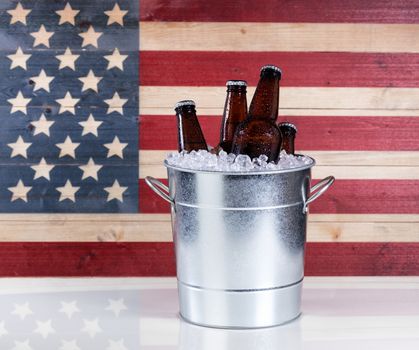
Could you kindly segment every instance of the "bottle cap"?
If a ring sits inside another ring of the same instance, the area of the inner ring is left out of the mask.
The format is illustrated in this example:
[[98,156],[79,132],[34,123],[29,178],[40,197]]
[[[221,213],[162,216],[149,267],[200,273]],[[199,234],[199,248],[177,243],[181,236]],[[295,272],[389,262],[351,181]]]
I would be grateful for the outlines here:
[[194,101],[192,100],[184,100],[177,102],[175,105],[174,109],[177,109],[184,106],[191,106],[195,107],[196,106]]
[[282,75],[282,70],[278,67],[274,65],[266,65],[261,68],[261,73],[266,70],[271,70],[275,71],[275,72],[280,74],[281,77]]
[[229,80],[226,82],[226,86],[247,86],[247,82],[243,80]]
[[297,127],[293,124],[289,122],[281,122],[283,123],[279,123],[278,126],[279,128],[284,127],[292,129],[297,133]]

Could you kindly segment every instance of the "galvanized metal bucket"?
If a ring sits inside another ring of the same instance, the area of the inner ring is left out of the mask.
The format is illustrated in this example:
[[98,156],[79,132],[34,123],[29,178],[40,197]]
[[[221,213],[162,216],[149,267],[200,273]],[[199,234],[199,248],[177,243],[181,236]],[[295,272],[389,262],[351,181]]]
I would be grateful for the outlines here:
[[315,164],[314,159],[312,164],[299,168],[262,172],[258,171],[242,173],[236,172],[198,171],[174,167],[165,162],[168,171],[169,187],[152,177],[147,177],[146,181],[152,190],[171,204],[172,226],[176,257],[180,313],[185,320],[199,325],[232,328],[254,328],[278,325],[298,317],[300,313],[302,283],[304,275],[304,251],[306,238],[307,206],[328,189],[335,180],[329,176],[310,188],[311,178],[311,167]]

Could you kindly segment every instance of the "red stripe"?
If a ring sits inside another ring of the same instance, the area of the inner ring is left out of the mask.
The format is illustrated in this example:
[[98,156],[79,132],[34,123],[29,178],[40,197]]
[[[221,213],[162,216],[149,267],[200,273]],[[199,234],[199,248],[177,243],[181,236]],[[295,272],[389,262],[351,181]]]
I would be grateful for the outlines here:
[[260,67],[268,63],[276,64],[283,69],[284,74],[280,86],[308,87],[312,86],[327,87],[419,87],[419,54],[362,53],[288,52],[199,52],[183,51],[179,52],[143,51],[140,54],[140,85],[149,86],[223,86],[228,79],[243,79],[248,81],[249,85],[255,86],[258,80]]
[[[78,242],[60,243],[0,243],[0,255],[2,259],[0,266],[0,277],[23,277],[94,276],[117,277],[144,276],[175,276],[175,265],[174,252],[172,243],[141,242],[129,243],[82,243]],[[308,243],[306,253],[306,275],[332,275],[336,276],[367,275],[419,275],[419,262],[416,255],[419,250],[419,243]]]
[[[333,213],[344,214],[419,214],[419,180],[337,180],[329,190],[310,206],[310,212],[314,213],[329,214]],[[140,179],[139,188],[139,204],[141,213],[170,213],[170,207],[168,203],[163,200],[150,190],[143,179]],[[160,180],[166,183],[167,185],[167,180]]]
[[210,1],[204,0],[149,0],[140,2],[140,19],[144,21],[179,21],[256,22],[355,22],[397,23],[419,23],[419,3],[414,0],[386,0],[376,1],[354,0],[345,1],[337,0],[318,0],[314,1],[300,0],[289,1],[285,0],[265,0],[261,1],[247,0],[214,0]]
[[[296,144],[296,149],[313,150],[335,150],[408,151],[419,150],[419,118],[413,117],[289,117],[282,116],[281,111],[279,121],[287,120],[296,124],[299,130],[297,135]],[[140,150],[154,150],[177,149],[177,131],[176,118],[172,116],[146,116],[140,116]],[[210,145],[217,145],[219,138],[220,117],[200,116],[199,119],[207,141]]]

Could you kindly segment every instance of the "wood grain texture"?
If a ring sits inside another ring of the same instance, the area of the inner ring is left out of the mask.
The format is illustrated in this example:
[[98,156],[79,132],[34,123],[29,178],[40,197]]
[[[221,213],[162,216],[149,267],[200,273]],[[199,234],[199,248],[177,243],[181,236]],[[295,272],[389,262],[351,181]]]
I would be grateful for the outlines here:
[[[419,118],[413,117],[342,117],[338,118],[322,116],[315,117],[307,116],[285,116],[281,108],[278,121],[289,121],[297,125],[296,150],[315,151],[319,150],[342,151],[419,151]],[[177,124],[175,114],[171,115],[140,115],[140,150],[172,150],[177,149]],[[206,116],[200,115],[199,120],[208,144],[218,145],[221,121],[221,116]],[[198,114],[203,110],[198,107]],[[418,164],[413,161],[410,165]],[[391,164],[378,164],[382,166]]]
[[417,2],[413,0],[384,0],[374,1],[352,0],[348,1],[330,0],[307,1],[301,0],[288,1],[284,0],[265,0],[256,2],[249,0],[232,0],[227,2],[219,0],[209,2],[204,0],[149,0],[140,2],[140,20],[145,21],[197,21],[242,22],[246,21],[259,22],[347,22],[368,23],[372,22],[379,23],[419,23],[419,7]]
[[[0,253],[2,260],[0,267],[0,276],[4,277],[85,276],[109,277],[114,276],[175,276],[175,264],[173,244],[168,242],[148,243],[78,243],[34,243],[16,242],[0,244]],[[417,252],[419,248],[419,243],[307,243],[305,272],[306,276],[344,276],[419,275],[419,263],[417,259]]]
[[304,87],[419,87],[419,54],[370,53],[300,52],[226,52],[196,51],[140,51],[140,85],[145,86],[223,86],[228,79],[237,79],[246,80],[250,86],[255,86],[258,81],[260,67],[268,63],[279,65],[283,71],[281,86]]
[[[419,180],[351,180],[338,180],[333,185],[318,201],[314,202],[310,209],[310,213],[327,214],[419,214]],[[140,179],[139,186],[140,195],[139,200],[140,213],[169,213],[170,207],[166,202],[149,189],[144,180]],[[167,180],[160,179],[162,182],[167,184]]]
[[383,24],[367,23],[363,24],[345,23],[285,23],[213,22],[140,22],[140,51],[240,51],[253,52],[275,51],[288,52],[292,51],[311,52],[382,52],[419,53],[419,44],[417,38],[419,34],[419,24]]

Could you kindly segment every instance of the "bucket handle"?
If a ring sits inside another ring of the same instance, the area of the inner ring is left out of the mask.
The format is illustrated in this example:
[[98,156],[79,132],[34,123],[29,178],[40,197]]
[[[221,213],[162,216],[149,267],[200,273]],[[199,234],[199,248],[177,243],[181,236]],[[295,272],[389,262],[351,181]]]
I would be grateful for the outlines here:
[[169,203],[174,204],[174,199],[170,197],[169,192],[169,188],[164,184],[155,178],[150,176],[146,176],[145,181],[150,188],[158,195]]
[[307,211],[308,205],[319,197],[334,183],[335,179],[333,176],[329,176],[316,183],[310,190],[310,195],[308,199],[306,201],[304,205],[303,212],[306,213]]

